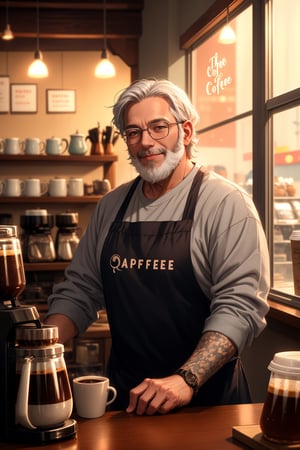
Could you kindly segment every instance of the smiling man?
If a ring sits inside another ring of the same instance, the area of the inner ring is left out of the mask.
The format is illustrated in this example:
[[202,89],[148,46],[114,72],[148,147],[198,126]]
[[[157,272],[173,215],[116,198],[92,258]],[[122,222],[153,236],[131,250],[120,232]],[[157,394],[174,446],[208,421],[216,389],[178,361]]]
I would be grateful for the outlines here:
[[112,348],[107,375],[119,393],[113,407],[140,414],[166,413],[184,405],[206,405],[250,402],[250,395],[239,357],[242,351],[264,329],[269,285],[269,260],[266,241],[257,212],[248,194],[229,181],[193,162],[192,151],[196,144],[195,131],[198,115],[184,91],[167,80],[142,79],[134,83],[122,92],[113,108],[114,120],[126,143],[130,160],[139,174],[136,179],[111,191],[99,202],[73,259],[66,272],[66,280],[55,286],[49,301],[50,306],[47,322],[58,324],[62,342],[83,332],[97,316],[97,310],[105,304],[112,336]]

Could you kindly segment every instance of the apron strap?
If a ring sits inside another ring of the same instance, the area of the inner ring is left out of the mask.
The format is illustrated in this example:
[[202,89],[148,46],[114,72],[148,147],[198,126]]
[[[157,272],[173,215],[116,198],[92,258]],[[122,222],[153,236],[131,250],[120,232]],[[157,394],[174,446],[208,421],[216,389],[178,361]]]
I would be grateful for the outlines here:
[[128,192],[117,214],[115,218],[115,222],[119,222],[122,221],[124,215],[129,204],[131,197],[137,186],[142,177],[138,176],[132,183]]
[[194,212],[200,187],[201,186],[205,171],[205,169],[200,168],[198,172],[196,174],[193,180],[192,184],[186,203],[182,218],[182,220],[193,220]]

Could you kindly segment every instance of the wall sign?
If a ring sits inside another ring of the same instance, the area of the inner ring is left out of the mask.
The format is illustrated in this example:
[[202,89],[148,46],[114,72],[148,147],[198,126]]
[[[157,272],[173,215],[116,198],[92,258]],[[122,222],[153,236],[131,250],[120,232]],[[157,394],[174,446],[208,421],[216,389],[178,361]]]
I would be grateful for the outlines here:
[[11,113],[37,113],[37,84],[11,84]]
[[47,113],[76,113],[76,96],[75,90],[55,89],[48,89],[46,92],[46,97]]
[[9,91],[9,77],[7,76],[0,76],[0,113],[8,113],[9,111],[10,106]]

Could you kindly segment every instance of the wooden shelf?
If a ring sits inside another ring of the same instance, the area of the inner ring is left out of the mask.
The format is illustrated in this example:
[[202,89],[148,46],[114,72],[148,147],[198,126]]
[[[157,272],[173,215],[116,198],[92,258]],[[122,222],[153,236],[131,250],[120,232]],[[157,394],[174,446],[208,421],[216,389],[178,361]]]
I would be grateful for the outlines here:
[[24,263],[24,266],[25,272],[31,272],[40,271],[38,272],[45,271],[64,271],[67,266],[68,266],[69,262],[43,262],[39,262],[37,263]]
[[31,197],[22,196],[16,197],[0,197],[0,203],[3,204],[42,204],[40,203],[47,204],[74,204],[72,203],[79,204],[93,204],[99,202],[97,201],[103,197],[99,195],[88,195],[86,196],[78,196],[72,197],[68,196],[62,197],[47,196]]
[[115,154],[94,155],[90,155],[84,156],[78,155],[26,155],[22,154],[16,155],[12,155],[0,154],[0,163],[14,163],[21,164],[30,162],[40,164],[44,162],[52,163],[60,163],[64,164],[68,163],[81,164],[91,164],[91,165],[116,162],[118,158]]

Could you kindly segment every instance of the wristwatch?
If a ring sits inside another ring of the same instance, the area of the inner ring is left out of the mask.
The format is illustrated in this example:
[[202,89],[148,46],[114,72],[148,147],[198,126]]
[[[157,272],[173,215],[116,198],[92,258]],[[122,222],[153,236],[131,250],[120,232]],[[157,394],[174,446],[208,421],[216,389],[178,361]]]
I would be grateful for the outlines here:
[[187,385],[189,385],[193,390],[195,396],[198,392],[199,388],[198,384],[198,380],[196,376],[192,371],[183,369],[177,369],[175,372],[175,374],[179,375],[183,378]]

